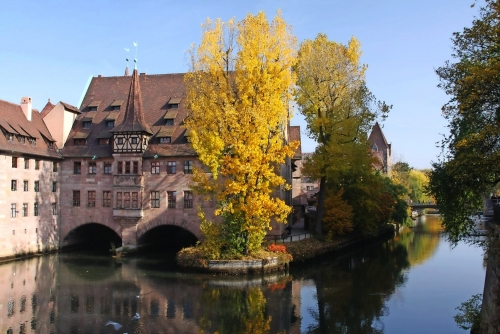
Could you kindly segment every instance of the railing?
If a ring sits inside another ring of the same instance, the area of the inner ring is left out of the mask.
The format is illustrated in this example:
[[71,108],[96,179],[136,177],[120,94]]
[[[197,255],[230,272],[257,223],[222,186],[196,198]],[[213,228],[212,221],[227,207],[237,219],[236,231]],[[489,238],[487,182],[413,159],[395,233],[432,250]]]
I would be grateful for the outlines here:
[[272,241],[275,243],[283,243],[295,241],[298,241],[309,238],[311,237],[311,233],[307,232],[306,233],[296,234],[287,234],[285,233],[281,235],[272,236]]

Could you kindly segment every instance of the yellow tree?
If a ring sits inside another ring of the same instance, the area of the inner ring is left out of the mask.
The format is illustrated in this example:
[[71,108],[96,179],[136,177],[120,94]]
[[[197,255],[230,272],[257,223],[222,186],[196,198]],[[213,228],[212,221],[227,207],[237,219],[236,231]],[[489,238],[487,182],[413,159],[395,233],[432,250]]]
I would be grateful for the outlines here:
[[296,59],[296,39],[279,12],[272,22],[268,22],[265,13],[261,12],[254,16],[250,14],[237,23],[234,19],[224,23],[219,19],[214,22],[207,20],[203,27],[202,43],[190,51],[190,71],[186,74],[187,100],[190,112],[185,123],[190,135],[192,145],[211,174],[198,170],[194,171],[194,188],[199,194],[215,197],[217,204],[215,214],[222,217],[221,225],[205,221],[205,214],[200,211],[203,230],[216,250],[212,257],[220,256],[220,252],[240,254],[254,251],[260,248],[273,218],[280,222],[285,222],[291,210],[285,202],[272,194],[289,188],[279,171],[281,167],[292,154],[299,143],[288,143],[287,133],[290,116],[289,105],[294,77],[291,69]]
[[327,175],[330,169],[350,169],[349,160],[344,158],[353,144],[366,146],[366,135],[377,114],[371,110],[375,103],[384,114],[391,108],[383,103],[377,103],[365,84],[365,77],[366,65],[360,64],[361,51],[359,41],[353,37],[346,46],[329,40],[325,34],[319,34],[315,40],[305,40],[300,46],[297,64],[294,69],[297,77],[296,99],[302,113],[306,118],[309,135],[318,142],[318,146],[311,159],[312,164],[309,175],[320,180],[320,188],[318,200],[316,231],[318,235],[322,235],[322,221]]

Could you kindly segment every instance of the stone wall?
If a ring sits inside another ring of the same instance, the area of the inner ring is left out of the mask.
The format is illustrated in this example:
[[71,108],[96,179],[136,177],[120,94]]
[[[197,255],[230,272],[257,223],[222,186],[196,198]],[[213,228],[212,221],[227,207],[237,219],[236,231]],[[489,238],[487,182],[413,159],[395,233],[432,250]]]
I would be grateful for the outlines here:
[[488,253],[488,259],[482,305],[481,312],[481,333],[487,333],[489,334],[500,333],[500,238],[500,228],[497,226],[495,227],[496,233],[492,238]]

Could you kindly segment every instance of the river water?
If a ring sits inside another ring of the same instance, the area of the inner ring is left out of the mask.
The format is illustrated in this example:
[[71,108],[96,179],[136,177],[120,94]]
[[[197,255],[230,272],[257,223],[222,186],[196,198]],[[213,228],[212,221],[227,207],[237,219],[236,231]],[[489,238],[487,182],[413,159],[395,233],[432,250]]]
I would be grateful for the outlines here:
[[107,256],[78,252],[57,254],[0,264],[0,333],[263,333],[465,333],[454,322],[455,308],[475,294],[482,293],[485,273],[482,248],[464,243],[451,247],[441,229],[438,216],[428,215],[419,217],[413,229],[404,228],[392,239],[371,244],[363,249],[321,259],[298,267],[293,265],[288,274],[245,277],[202,275],[176,271],[170,258],[155,256],[128,259],[120,262]]

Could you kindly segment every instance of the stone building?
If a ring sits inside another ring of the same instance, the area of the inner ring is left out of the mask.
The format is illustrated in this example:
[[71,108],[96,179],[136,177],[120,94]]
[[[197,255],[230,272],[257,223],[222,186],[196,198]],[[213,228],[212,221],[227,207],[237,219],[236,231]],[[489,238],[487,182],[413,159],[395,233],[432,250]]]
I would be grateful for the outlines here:
[[38,111],[32,108],[32,100],[28,97],[23,97],[20,105],[0,100],[0,128],[2,132],[0,136],[0,168],[2,172],[0,176],[0,258],[30,254],[41,251],[57,249],[59,245],[59,217],[60,200],[59,191],[61,186],[59,175],[62,161],[62,157],[58,152],[56,141],[52,136]]
[[[80,226],[94,223],[106,226],[117,233],[125,246],[135,246],[147,232],[158,226],[174,226],[184,229],[197,239],[201,238],[197,206],[210,209],[215,207],[215,203],[193,195],[189,185],[194,167],[202,167],[189,142],[189,133],[182,124],[187,115],[183,74],[170,74],[148,75],[134,71],[132,76],[98,77],[92,78],[79,110],[81,114],[77,117],[61,152],[64,157],[61,170],[61,242],[70,243],[70,233]],[[291,184],[291,159],[280,170]],[[279,195],[291,204],[292,192],[279,189]],[[281,234],[284,227],[281,223],[273,233]]]
[[372,129],[368,139],[371,145],[372,152],[374,156],[378,159],[379,163],[375,165],[375,168],[385,174],[390,174],[391,158],[391,144],[387,142],[384,134],[378,122],[376,122]]

